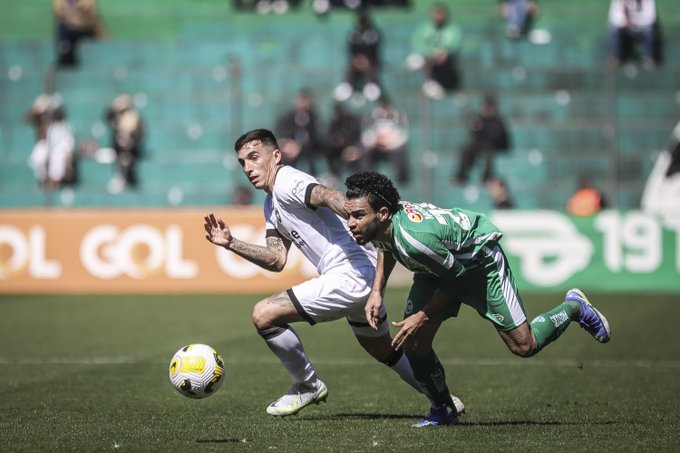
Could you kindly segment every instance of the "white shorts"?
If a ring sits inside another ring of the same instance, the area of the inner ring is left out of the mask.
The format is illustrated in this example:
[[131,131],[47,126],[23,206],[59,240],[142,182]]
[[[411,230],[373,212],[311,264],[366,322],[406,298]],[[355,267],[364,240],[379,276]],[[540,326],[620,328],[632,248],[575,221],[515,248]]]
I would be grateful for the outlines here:
[[365,315],[364,308],[369,296],[375,275],[375,268],[371,266],[365,266],[357,268],[348,263],[337,266],[318,277],[304,282],[289,289],[287,293],[299,314],[311,325],[321,322],[331,321],[346,317],[355,335],[373,337],[382,336],[389,332],[386,311],[383,304],[380,315],[381,322],[377,331],[369,326]]

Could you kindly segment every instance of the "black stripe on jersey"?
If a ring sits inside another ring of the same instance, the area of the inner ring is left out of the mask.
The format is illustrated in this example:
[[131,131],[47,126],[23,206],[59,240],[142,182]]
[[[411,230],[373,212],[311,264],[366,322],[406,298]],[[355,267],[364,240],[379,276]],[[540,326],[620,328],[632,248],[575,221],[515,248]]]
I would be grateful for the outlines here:
[[281,237],[281,236],[277,229],[267,229],[266,232],[265,236],[266,238],[273,237]]
[[[351,326],[358,327],[370,327],[370,326],[368,322],[356,322],[350,321],[348,318],[348,322]],[[380,319],[379,324],[381,324],[385,322],[387,318],[386,314]]]
[[318,208],[316,207],[311,205],[311,199],[312,191],[315,187],[319,185],[318,183],[312,183],[307,186],[305,196],[305,205],[309,208],[315,210]]
[[287,289],[287,293],[289,297],[300,316],[304,319],[311,325],[315,325],[316,321],[307,314],[297,298],[294,293],[292,289]]

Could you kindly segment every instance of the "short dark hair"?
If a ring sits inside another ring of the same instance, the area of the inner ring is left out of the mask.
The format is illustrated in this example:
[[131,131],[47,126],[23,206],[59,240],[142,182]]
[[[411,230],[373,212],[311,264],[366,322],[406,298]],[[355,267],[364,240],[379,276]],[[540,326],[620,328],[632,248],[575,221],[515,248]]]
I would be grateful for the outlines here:
[[393,214],[398,211],[399,207],[400,196],[392,181],[386,176],[374,171],[360,171],[348,177],[345,182],[347,188],[346,195],[347,199],[354,199],[366,196],[372,208],[376,211],[383,207],[387,207],[390,213]]
[[234,145],[234,150],[237,152],[247,143],[254,141],[260,141],[263,145],[272,147],[274,149],[278,149],[279,147],[278,143],[274,135],[270,130],[264,129],[254,129],[244,134],[238,138]]

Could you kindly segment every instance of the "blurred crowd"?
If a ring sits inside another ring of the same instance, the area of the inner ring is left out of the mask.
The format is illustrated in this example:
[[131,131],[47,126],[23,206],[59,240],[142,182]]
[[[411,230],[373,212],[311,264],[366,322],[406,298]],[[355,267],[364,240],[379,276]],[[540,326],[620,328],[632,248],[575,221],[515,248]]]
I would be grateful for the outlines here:
[[[273,124],[261,126],[275,130],[285,161],[326,179],[330,185],[351,172],[385,166],[400,185],[413,181],[411,163],[416,159],[411,148],[411,121],[397,96],[388,93],[383,72],[385,65],[402,65],[406,76],[418,81],[423,100],[436,103],[448,98],[466,99],[461,55],[465,37],[450,3],[433,4],[428,14],[411,32],[409,52],[403,62],[385,62],[382,53],[389,36],[376,21],[373,6],[409,6],[409,2],[372,2],[332,0],[325,2],[314,1],[312,7],[318,15],[328,14],[334,7],[355,10],[355,18],[343,44],[346,56],[345,68],[331,93],[334,102],[328,119],[321,118],[313,90],[302,87]],[[469,176],[479,164],[480,181],[498,208],[516,207],[502,169],[495,169],[496,156],[510,153],[512,149],[511,125],[501,112],[499,93],[481,93],[479,111],[459,115],[465,123],[451,126],[467,131],[468,138],[459,149],[451,150],[455,163],[451,176],[453,186],[476,184]],[[28,160],[39,185],[53,189],[78,184],[78,158],[93,152],[78,148],[63,100],[57,94],[45,93],[38,97],[25,116],[35,129],[36,143]],[[654,0],[610,0],[608,54],[612,67],[633,62],[651,70],[662,62],[662,36]],[[110,140],[106,147],[113,172],[105,187],[112,194],[139,188],[138,161],[143,158],[146,126],[132,96],[122,92],[104,108],[103,122],[110,131]],[[56,70],[77,70],[80,60],[77,47],[83,39],[106,39],[107,33],[95,0],[54,0]],[[539,0],[497,0],[498,15],[504,35],[513,42],[530,38],[539,17]],[[260,14],[281,14],[301,6],[299,1],[234,1],[236,9],[251,9]],[[240,186],[231,194],[234,201],[248,200]],[[461,105],[451,102],[451,109]]]

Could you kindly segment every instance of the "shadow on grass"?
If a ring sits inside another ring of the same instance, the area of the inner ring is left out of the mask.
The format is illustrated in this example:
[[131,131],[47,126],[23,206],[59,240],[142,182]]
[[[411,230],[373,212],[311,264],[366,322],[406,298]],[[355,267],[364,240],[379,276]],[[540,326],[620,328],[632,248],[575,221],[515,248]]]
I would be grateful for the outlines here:
[[[485,426],[568,426],[591,425],[614,425],[629,422],[621,421],[604,421],[600,422],[586,421],[579,422],[565,421],[544,421],[522,420],[513,420],[501,421],[491,421],[473,422],[459,421],[458,426],[468,427]],[[346,420],[350,419],[373,420],[383,419],[387,420],[392,419],[421,419],[424,414],[393,414],[371,413],[340,413],[336,414],[323,416],[308,416],[296,417],[297,420],[312,421]]]
[[351,419],[363,419],[367,420],[382,419],[413,419],[422,418],[423,414],[412,415],[414,414],[393,414],[371,413],[340,413],[336,414],[323,416],[308,416],[298,417],[299,420],[312,421],[344,420]]
[[216,444],[227,443],[245,443],[247,439],[226,438],[224,439],[197,439],[196,442],[199,443],[205,443],[207,444],[212,443]]
[[613,425],[620,424],[623,422],[617,421],[591,422],[593,421],[571,422],[545,421],[519,420],[515,420],[513,421],[500,421],[478,422],[459,422],[456,426],[467,426],[471,427],[482,426],[568,426],[591,425]]

